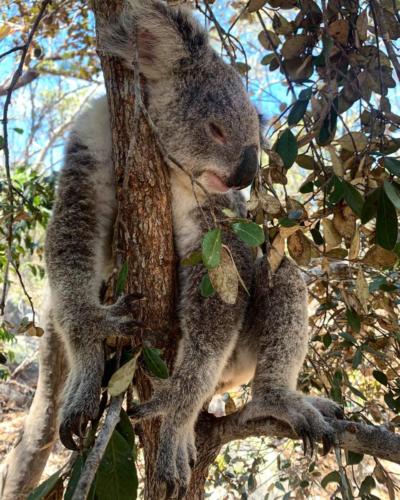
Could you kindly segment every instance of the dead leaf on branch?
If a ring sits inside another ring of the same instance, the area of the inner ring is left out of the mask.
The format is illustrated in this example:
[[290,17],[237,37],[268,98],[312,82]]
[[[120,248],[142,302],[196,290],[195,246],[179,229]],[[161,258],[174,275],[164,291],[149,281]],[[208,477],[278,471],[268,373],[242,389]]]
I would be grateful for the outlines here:
[[268,257],[268,259],[272,273],[276,272],[280,265],[284,256],[285,244],[284,239],[279,232],[274,239],[272,243]]
[[239,282],[238,272],[236,267],[230,254],[224,246],[221,248],[221,257],[220,264],[216,267],[208,270],[210,280],[213,287],[223,301],[228,304],[235,304],[237,299]]
[[387,250],[383,248],[378,245],[374,245],[367,253],[363,259],[362,262],[367,265],[374,267],[381,268],[385,268],[392,267],[398,260],[397,256],[394,252]]
[[324,233],[324,237],[326,244],[326,250],[328,251],[336,247],[341,244],[342,238],[336,229],[334,225],[332,220],[326,218],[322,220],[323,231]]
[[288,238],[288,242],[287,243],[290,256],[295,260],[297,264],[304,266],[308,265],[311,259],[311,244],[307,237],[303,233],[302,231],[298,230]]
[[329,24],[328,29],[328,34],[338,43],[342,45],[346,45],[348,40],[349,34],[349,25],[347,20],[343,19],[339,19]]

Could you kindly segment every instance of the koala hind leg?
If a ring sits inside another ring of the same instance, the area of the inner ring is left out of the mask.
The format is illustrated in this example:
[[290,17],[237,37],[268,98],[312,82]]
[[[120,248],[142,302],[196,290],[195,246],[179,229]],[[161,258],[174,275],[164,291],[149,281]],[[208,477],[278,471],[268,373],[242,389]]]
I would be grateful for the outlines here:
[[[323,404],[296,391],[297,378],[307,352],[308,336],[307,293],[306,285],[297,267],[286,258],[273,276],[273,284],[270,288],[266,283],[267,270],[264,258],[256,263],[256,284],[254,298],[245,327],[244,336],[257,334],[259,338],[257,365],[252,387],[252,401],[242,409],[241,418],[243,422],[253,419],[271,417],[284,421],[289,424],[302,440],[306,452],[308,443],[313,451],[314,441],[322,440],[326,454],[334,443],[334,431],[324,418],[324,414],[337,415],[337,404],[325,399]],[[321,411],[323,405],[325,411]]]

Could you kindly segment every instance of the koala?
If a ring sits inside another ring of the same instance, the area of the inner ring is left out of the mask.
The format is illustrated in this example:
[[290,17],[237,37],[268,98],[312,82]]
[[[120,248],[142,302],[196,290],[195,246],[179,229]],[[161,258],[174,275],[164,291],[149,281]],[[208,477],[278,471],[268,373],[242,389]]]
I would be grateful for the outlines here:
[[[217,295],[204,299],[199,292],[199,285],[206,271],[201,264],[179,268],[179,313],[182,335],[172,376],[156,389],[151,399],[130,409],[132,418],[138,420],[162,416],[156,477],[168,495],[184,496],[196,458],[194,426],[202,406],[216,393],[252,381],[252,399],[241,411],[240,418],[243,423],[251,419],[271,417],[285,421],[308,444],[321,439],[327,452],[334,441],[334,433],[326,418],[341,417],[341,408],[327,399],[307,397],[296,391],[296,381],[306,353],[308,338],[307,298],[306,285],[297,267],[286,258],[274,274],[270,285],[265,257],[255,260],[249,248],[227,228],[223,228],[223,243],[229,247],[241,277],[250,293],[241,288],[235,305],[225,304]],[[184,171],[171,162],[170,169],[174,234],[177,255],[182,258],[201,247],[202,236],[216,220],[224,218],[223,209],[229,208],[242,218],[247,214],[241,190],[251,184],[258,170],[260,155],[260,125],[257,111],[250,101],[238,73],[212,50],[206,33],[186,8],[171,8],[160,0],[129,0],[124,13],[116,24],[106,30],[102,38],[107,51],[122,58],[129,67],[137,51],[139,72],[144,77],[147,109],[159,132],[159,138],[168,152],[184,167]],[[111,155],[110,119],[106,99],[102,98],[93,102],[76,121],[68,141],[53,214],[47,233],[45,251],[50,290],[51,327],[62,337],[69,360],[69,371],[60,419],[60,437],[66,447],[76,449],[75,436],[82,436],[88,421],[97,417],[104,362],[103,340],[110,335],[131,336],[140,324],[135,294],[124,296],[112,305],[101,304],[100,287],[111,271],[111,242],[116,211],[116,190]]]

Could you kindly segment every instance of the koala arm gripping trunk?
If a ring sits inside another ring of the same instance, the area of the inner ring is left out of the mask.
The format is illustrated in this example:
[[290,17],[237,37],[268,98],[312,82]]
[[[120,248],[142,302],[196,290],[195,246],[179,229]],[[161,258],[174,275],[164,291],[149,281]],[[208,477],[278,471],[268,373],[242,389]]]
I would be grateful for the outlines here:
[[110,261],[110,239],[115,209],[115,192],[112,165],[98,159],[95,152],[85,144],[85,136],[79,138],[77,133],[72,133],[66,153],[65,164],[60,174],[58,194],[46,239],[46,261],[51,293],[51,307],[56,327],[66,346],[70,367],[61,419],[60,436],[65,446],[75,450],[76,446],[71,434],[82,435],[88,420],[96,417],[104,364],[103,341],[109,335],[130,335],[137,323],[127,316],[132,312],[132,297],[124,297],[110,307],[100,304],[100,288]]

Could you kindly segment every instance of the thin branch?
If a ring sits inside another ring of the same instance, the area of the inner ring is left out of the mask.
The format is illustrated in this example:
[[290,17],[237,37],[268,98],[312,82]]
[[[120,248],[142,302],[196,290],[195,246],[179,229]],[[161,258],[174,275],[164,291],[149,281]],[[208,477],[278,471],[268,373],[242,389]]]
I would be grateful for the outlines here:
[[0,59],[1,59],[9,55],[9,54],[13,53],[17,51],[23,50],[24,46],[25,45],[20,45],[22,46],[16,46],[12,48],[1,54],[0,55]]
[[[27,70],[19,77],[12,90],[16,90],[20,88],[29,84],[39,77],[39,72],[35,70]],[[11,85],[7,82],[6,82],[1,85],[0,86],[0,96],[2,96],[6,95],[9,90],[10,86]]]
[[8,87],[5,101],[3,111],[2,121],[3,125],[3,141],[4,161],[5,171],[6,171],[8,198],[10,214],[7,224],[6,238],[7,240],[7,259],[5,268],[2,295],[0,302],[0,312],[3,316],[6,301],[8,286],[7,288],[10,265],[12,258],[13,224],[14,222],[14,199],[13,186],[11,176],[10,160],[8,138],[8,112],[13,92],[22,74],[27,54],[35,33],[48,7],[52,0],[43,0],[39,12],[34,21],[26,42],[21,50],[21,56],[20,61]]
[[98,437],[96,438],[95,443],[87,458],[78,483],[73,495],[72,500],[84,500],[87,498],[98,468],[103,457],[114,430],[120,419],[120,413],[125,394],[112,398],[107,413],[104,424]]

